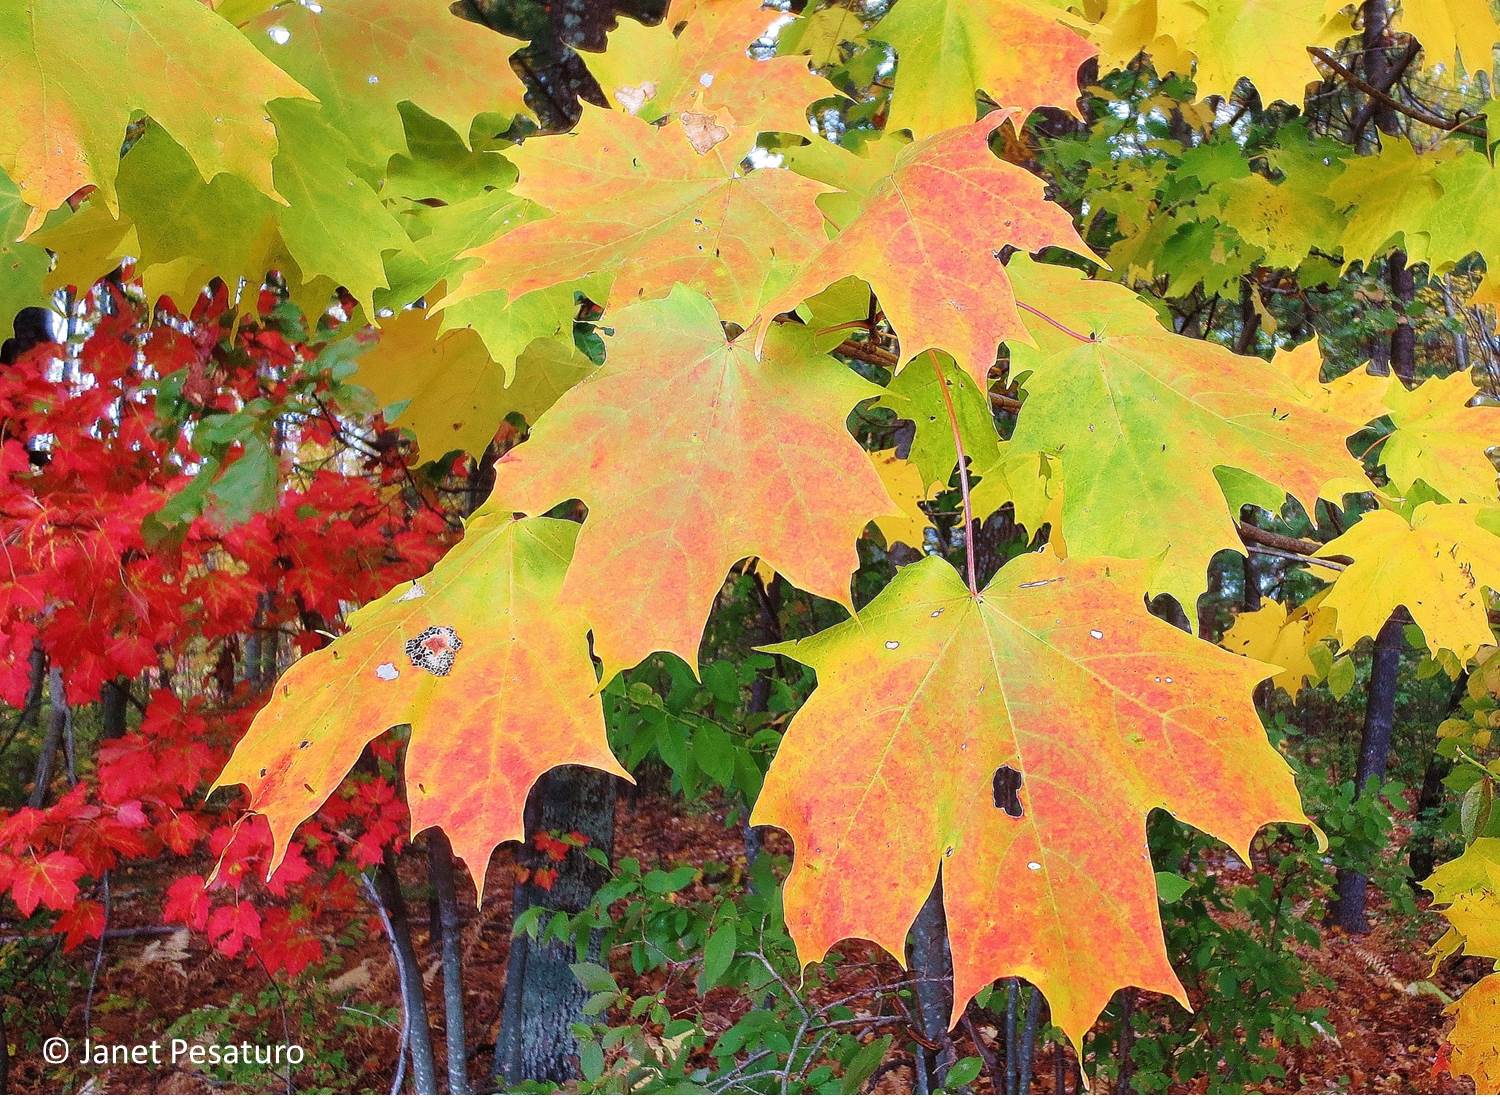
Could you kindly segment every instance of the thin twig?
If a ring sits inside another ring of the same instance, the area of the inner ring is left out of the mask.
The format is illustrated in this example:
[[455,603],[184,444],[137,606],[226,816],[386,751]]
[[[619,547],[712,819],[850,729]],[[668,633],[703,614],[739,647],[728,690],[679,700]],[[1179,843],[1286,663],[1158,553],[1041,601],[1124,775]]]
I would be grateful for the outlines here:
[[100,934],[97,944],[95,955],[90,972],[85,999],[83,1015],[83,1027],[85,1039],[89,1038],[91,1027],[91,1014],[93,997],[103,962],[104,948],[112,905],[110,883],[110,874],[107,870],[101,874],[105,931]]
[[1342,64],[1328,50],[1310,45],[1307,50],[1312,56],[1326,65],[1350,84],[1394,110],[1428,126],[1450,133],[1459,133],[1482,138],[1486,136],[1485,131],[1474,127],[1462,119],[1451,120],[1402,102],[1379,89]]

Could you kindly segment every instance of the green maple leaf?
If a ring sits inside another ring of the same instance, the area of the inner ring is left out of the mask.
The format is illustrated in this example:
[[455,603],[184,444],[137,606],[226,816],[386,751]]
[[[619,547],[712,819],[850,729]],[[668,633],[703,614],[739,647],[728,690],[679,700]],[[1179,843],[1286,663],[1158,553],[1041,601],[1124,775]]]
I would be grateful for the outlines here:
[[115,179],[126,128],[134,112],[143,110],[178,140],[204,179],[231,173],[265,194],[273,195],[271,159],[279,145],[266,107],[273,100],[309,97],[303,86],[259,55],[234,26],[195,0],[14,0],[0,7],[0,66],[6,71],[9,103],[0,124],[0,168],[17,183],[22,200],[33,209],[28,230],[80,188],[95,183],[111,213],[116,209]]

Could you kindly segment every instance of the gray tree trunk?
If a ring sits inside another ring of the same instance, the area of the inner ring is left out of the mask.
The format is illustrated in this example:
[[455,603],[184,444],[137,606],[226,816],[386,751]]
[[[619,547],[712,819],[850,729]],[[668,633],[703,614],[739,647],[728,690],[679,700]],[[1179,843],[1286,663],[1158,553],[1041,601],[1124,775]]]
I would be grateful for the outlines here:
[[908,968],[916,984],[915,992],[918,1016],[923,1036],[928,1042],[941,1045],[937,1052],[929,1052],[924,1046],[915,1048],[918,1065],[919,1091],[930,1092],[940,1089],[956,1057],[948,1026],[952,1005],[952,964],[943,899],[942,881],[939,877],[913,924],[908,950]]
[[[1403,643],[1404,613],[1398,609],[1383,625],[1375,640],[1365,718],[1356,773],[1356,789],[1362,793],[1372,784],[1379,784],[1385,777],[1392,733],[1399,663]],[[1369,931],[1366,909],[1368,879],[1366,874],[1345,867],[1337,873],[1337,897],[1332,913],[1335,922],[1349,933],[1365,933]]]
[[[578,1047],[571,1027],[583,1020],[582,1007],[588,995],[570,971],[576,957],[573,945],[556,941],[537,942],[524,935],[512,939],[507,965],[501,1025],[495,1048],[494,1079],[502,1088],[527,1081],[562,1083],[578,1077]],[[589,768],[568,766],[551,770],[538,781],[527,803],[527,835],[540,831],[579,832],[589,838],[590,846],[612,856],[617,785],[615,777]],[[527,845],[519,857],[529,867],[557,867],[558,875],[550,890],[539,887],[531,876],[514,890],[513,919],[535,906],[574,914],[587,907],[607,877],[606,871],[575,848],[557,865]],[[590,954],[597,960],[598,941]]]

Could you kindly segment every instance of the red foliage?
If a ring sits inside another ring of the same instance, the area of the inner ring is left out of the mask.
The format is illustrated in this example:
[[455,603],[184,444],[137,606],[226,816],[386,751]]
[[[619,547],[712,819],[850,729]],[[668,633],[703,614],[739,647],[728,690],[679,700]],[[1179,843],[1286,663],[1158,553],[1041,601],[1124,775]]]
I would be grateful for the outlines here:
[[[246,819],[232,789],[205,801],[205,790],[266,692],[260,668],[250,664],[247,637],[307,650],[324,644],[346,610],[427,569],[444,548],[450,525],[405,464],[406,450],[378,427],[373,444],[340,416],[333,373],[312,368],[323,343],[300,338],[300,322],[280,320],[275,295],[261,293],[258,315],[233,316],[224,289],[200,299],[189,318],[160,311],[150,319],[116,286],[103,282],[80,315],[91,327],[73,358],[62,344],[39,345],[0,372],[0,535],[8,549],[0,579],[0,699],[17,708],[39,693],[38,667],[59,670],[69,705],[94,702],[111,682],[147,690],[138,725],[101,742],[95,765],[41,809],[21,808],[0,821],[0,890],[25,918],[48,919],[68,950],[104,933],[108,910],[95,894],[103,875],[128,860],[207,853],[218,861],[211,876],[185,875],[168,889],[163,917],[205,934],[223,954],[295,974],[322,958],[322,944],[309,928],[317,911],[360,909],[349,874],[377,862],[409,833],[405,809],[389,778],[361,772],[306,827],[273,878],[265,880],[270,838],[259,819]],[[248,455],[251,435],[267,439],[276,461],[271,497],[246,518],[214,494],[227,472]],[[384,739],[371,750],[377,766],[390,764],[400,744]]]

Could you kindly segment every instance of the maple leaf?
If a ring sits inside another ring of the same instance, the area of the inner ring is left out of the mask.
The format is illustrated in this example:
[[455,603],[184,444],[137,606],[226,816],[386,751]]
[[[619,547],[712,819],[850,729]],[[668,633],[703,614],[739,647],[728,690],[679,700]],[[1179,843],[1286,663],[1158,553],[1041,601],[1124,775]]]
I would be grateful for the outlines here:
[[880,391],[842,365],[812,349],[810,333],[793,324],[772,329],[758,361],[747,336],[728,342],[710,300],[680,286],[664,300],[639,303],[615,313],[604,366],[562,396],[535,424],[529,439],[497,461],[493,504],[538,515],[571,498],[590,508],[564,588],[564,603],[579,608],[594,631],[594,649],[607,679],[655,651],[672,652],[694,667],[705,620],[729,568],[744,557],[759,556],[800,589],[849,605],[849,580],[858,562],[854,543],[871,518],[899,513],[866,454],[849,434],[844,423],[852,406]]
[[783,27],[776,38],[777,53],[781,55],[807,54],[814,69],[824,69],[839,62],[842,55],[841,48],[844,43],[853,41],[865,27],[858,14],[845,5],[819,0],[812,0],[793,22]]
[[[525,111],[524,86],[510,67],[509,57],[525,44],[447,12],[443,3],[417,3],[401,0],[320,0],[316,11],[306,5],[280,5],[253,20],[244,31],[264,55],[317,96],[326,121],[349,141],[364,164],[383,169],[392,155],[407,151],[398,105],[406,101],[447,125],[466,141],[474,118],[487,112],[512,117]],[[486,80],[473,79],[476,72],[487,73]]]
[[918,550],[923,549],[926,529],[933,523],[919,505],[927,498],[926,483],[914,464],[910,461],[899,456],[894,449],[870,455],[887,493],[900,509],[900,515],[877,518],[876,524],[885,538],[888,546],[900,542]]
[[[1300,392],[1303,403],[1317,411],[1340,417],[1349,435],[1388,413],[1385,396],[1392,382],[1392,378],[1373,375],[1363,368],[1357,368],[1325,383],[1322,379],[1324,359],[1319,338],[1315,337],[1293,348],[1278,350],[1271,364]],[[1350,490],[1367,490],[1362,486]]]
[[226,956],[233,957],[244,951],[247,945],[261,937],[261,917],[254,904],[245,899],[236,903],[224,905],[213,910],[206,923],[206,933],[215,948]]
[[1327,241],[1337,239],[1346,222],[1336,211],[1332,201],[1314,188],[1300,185],[1293,178],[1276,184],[1258,173],[1249,173],[1243,178],[1218,184],[1214,195],[1221,220],[1233,226],[1235,232],[1247,243],[1263,252],[1265,265],[1294,269],[1315,250],[1327,246]]
[[1500,408],[1493,404],[1470,405],[1479,393],[1465,370],[1443,378],[1429,378],[1414,390],[1408,390],[1393,378],[1385,395],[1394,429],[1378,453],[1392,483],[1403,493],[1410,493],[1419,479],[1451,501],[1500,502],[1496,466],[1488,455],[1500,436]]
[[1071,334],[1035,316],[1027,319],[1036,346],[1012,345],[1011,370],[1030,372],[1011,446],[1062,458],[1061,526],[1071,553],[1159,560],[1150,591],[1174,595],[1192,621],[1211,555],[1224,548],[1242,549],[1232,518],[1246,502],[1279,511],[1288,490],[1310,508],[1326,485],[1362,477],[1362,467],[1341,447],[1328,443],[1352,433],[1343,419],[1307,406],[1296,387],[1261,359],[1236,355],[1210,341],[1182,339],[1163,328],[1153,310],[1123,286],[1088,280],[1077,271],[1035,263],[1019,255],[1008,266],[1019,293],[1069,321]]
[[1371,511],[1343,535],[1325,545],[1318,555],[1351,557],[1354,561],[1339,576],[1322,604],[1335,612],[1340,645],[1347,650],[1363,637],[1374,636],[1396,608],[1404,604],[1421,630],[1433,654],[1447,648],[1464,661],[1493,640],[1482,587],[1500,591],[1500,508],[1487,510],[1471,504],[1444,504],[1428,502],[1417,507],[1410,522],[1390,510]]
[[810,638],[766,648],[814,668],[818,687],[793,719],[767,777],[751,823],[786,828],[798,852],[785,889],[786,919],[803,962],[815,962],[841,938],[866,937],[901,958],[906,934],[941,869],[954,970],[954,1024],[973,995],[1001,975],[1026,977],[1046,995],[1054,1021],[1077,1044],[1116,989],[1129,984],[1187,999],[1166,958],[1145,831],[1145,815],[1158,806],[1230,843],[1248,863],[1248,845],[1260,826],[1277,821],[1304,822],[1289,766],[1268,743],[1250,698],[1256,682],[1274,671],[1195,639],[1144,611],[1139,594],[1145,565],[1121,560],[1063,560],[1033,552],[1006,565],[980,596],[972,595],[946,561],[930,557],[907,567],[854,619]]
[[[781,14],[763,7],[758,0],[674,0],[665,19],[654,27],[624,21],[610,36],[608,49],[603,54],[581,53],[583,61],[609,99],[627,112],[648,121],[685,114],[712,117],[752,137],[756,132],[777,131],[805,135],[810,131],[806,114],[814,101],[834,95],[835,88],[809,70],[805,59],[790,57],[753,58],[748,51],[753,42],[766,37]],[[739,156],[749,147],[734,150]]]
[[1457,56],[1468,75],[1492,71],[1494,46],[1500,41],[1500,27],[1487,0],[1403,0],[1398,17],[1399,29],[1415,37],[1422,44],[1426,63],[1448,66]]
[[1418,154],[1409,141],[1387,141],[1377,154],[1344,160],[1342,173],[1326,185],[1328,198],[1341,210],[1346,223],[1338,239],[1346,261],[1375,259],[1385,254],[1394,243],[1401,242],[1415,261],[1425,261],[1429,251],[1425,232],[1441,202],[1443,189],[1432,173],[1436,167],[1458,153],[1454,147],[1441,147],[1432,153]]
[[1310,46],[1332,46],[1351,33],[1351,23],[1335,0],[1323,3],[1292,0],[1110,0],[1089,31],[1101,44],[1101,64],[1123,68],[1140,50],[1150,53],[1159,72],[1174,71],[1188,76],[1190,69],[1200,99],[1212,95],[1231,96],[1240,77],[1249,78],[1266,104],[1278,99],[1297,106],[1303,102],[1306,86],[1319,77],[1306,50]]
[[278,226],[289,253],[296,262],[305,284],[322,275],[342,283],[359,302],[370,304],[376,288],[387,285],[382,254],[410,246],[407,235],[370,186],[357,177],[350,165],[358,160],[358,149],[328,122],[317,105],[280,100],[269,105],[282,143],[274,164],[275,185],[289,204],[278,217]]
[[372,390],[383,407],[401,407],[390,423],[412,430],[425,460],[458,450],[478,456],[483,453],[507,412],[519,412],[531,422],[595,366],[568,342],[549,339],[535,341],[511,368],[509,386],[505,364],[493,360],[477,332],[463,328],[441,333],[440,322],[415,309],[405,311],[379,329],[375,345],[361,357],[353,381]]
[[1302,605],[1289,609],[1277,600],[1267,599],[1260,609],[1239,614],[1221,640],[1223,648],[1282,669],[1269,680],[1295,699],[1306,681],[1320,681],[1325,673],[1313,659],[1312,648],[1335,636],[1334,613],[1320,605],[1322,598],[1315,598]]
[[898,77],[886,125],[893,129],[909,129],[919,137],[975,122],[977,92],[985,92],[992,101],[1023,119],[1039,106],[1056,105],[1077,115],[1078,69],[1098,51],[1081,33],[1060,21],[1065,12],[1039,0],[901,0],[866,34],[867,38],[888,43],[898,52]]
[[1278,99],[1295,106],[1302,104],[1308,84],[1319,78],[1306,49],[1310,46],[1332,46],[1353,31],[1337,0],[1327,0],[1323,5],[1305,0],[1170,0],[1162,5],[1161,32],[1193,50],[1196,60],[1193,78],[1200,98],[1212,94],[1231,95],[1239,78],[1248,77],[1266,104]]
[[59,916],[53,925],[53,931],[64,934],[63,952],[71,952],[87,940],[96,940],[102,936],[107,924],[106,915],[102,904],[91,899],[77,902]]
[[718,150],[701,156],[674,131],[677,122],[656,128],[639,119],[587,107],[576,129],[567,134],[532,139],[510,154],[521,174],[514,192],[557,211],[550,216],[522,225],[465,255],[479,260],[439,308],[490,291],[503,290],[509,299],[596,273],[613,275],[608,300],[660,297],[681,282],[709,295],[725,318],[748,323],[817,248],[823,219],[814,201],[829,188],[784,169],[768,168],[745,172]]
[[902,363],[931,348],[948,351],[984,389],[1000,342],[1026,336],[1006,269],[998,257],[1000,248],[1012,246],[1031,251],[1055,245],[1092,258],[1063,208],[1045,200],[1043,180],[992,155],[989,136],[1012,115],[999,110],[979,122],[912,143],[900,152],[890,173],[871,189],[858,216],[805,262],[799,275],[772,301],[769,312],[783,312],[849,274],[869,282],[900,341]]
[[413,833],[441,826],[480,887],[494,847],[524,837],[523,807],[535,779],[554,766],[577,763],[629,778],[609,751],[583,617],[557,598],[579,528],[573,523],[539,517],[520,522],[482,507],[468,524],[465,536],[428,574],[389,592],[350,616],[348,632],[328,647],[301,659],[285,674],[235,750],[215,785],[245,784],[251,811],[266,816],[274,839],[271,869],[282,863],[293,830],[322,804],[352,767],[366,744],[393,725],[412,724],[404,771]]
[[77,880],[84,874],[85,866],[79,858],[58,849],[38,856],[35,852],[29,852],[16,861],[11,875],[10,888],[12,898],[23,917],[29,918],[40,905],[55,911],[64,911],[74,906],[78,896]]
[[1478,837],[1456,858],[1438,867],[1421,885],[1433,895],[1434,906],[1440,909],[1451,928],[1429,950],[1439,963],[1460,950],[1466,955],[1500,960],[1500,922],[1495,915],[1500,902],[1500,837]]
[[118,213],[112,215],[96,197],[71,217],[43,228],[34,238],[65,257],[46,284],[87,287],[131,255],[150,301],[166,295],[186,309],[213,277],[259,285],[269,270],[281,269],[294,298],[312,316],[322,311],[339,283],[368,306],[376,286],[385,285],[382,252],[411,248],[406,235],[369,185],[348,168],[349,146],[323,122],[314,104],[283,100],[269,108],[287,140],[273,166],[288,207],[277,204],[234,176],[221,175],[205,183],[181,147],[159,128],[149,128],[122,159],[117,182]]
[[1477,1093],[1500,1093],[1500,972],[1486,976],[1468,989],[1458,1001],[1446,1007],[1445,1012],[1455,1017],[1454,1024],[1448,1035],[1450,1054],[1447,1072],[1454,1077],[1471,1077]]
[[0,314],[12,318],[24,308],[49,304],[48,295],[43,291],[42,284],[50,265],[50,258],[46,250],[35,241],[20,240],[30,215],[31,210],[21,201],[19,191],[13,181],[0,172]]
[[913,424],[914,434],[908,455],[922,478],[924,489],[946,488],[957,461],[954,424],[966,455],[975,467],[993,464],[1001,447],[985,386],[978,385],[946,355],[929,355],[897,374],[881,394],[878,403]]
[[0,9],[0,64],[6,72],[10,105],[0,126],[0,168],[17,184],[22,201],[32,208],[26,232],[40,224],[43,216],[79,189],[94,183],[111,213],[117,210],[114,182],[126,129],[134,110],[144,110],[182,145],[205,180],[229,172],[266,194],[273,196],[271,163],[278,139],[266,111],[270,100],[309,98],[305,88],[259,55],[235,28],[196,0],[21,0]]

